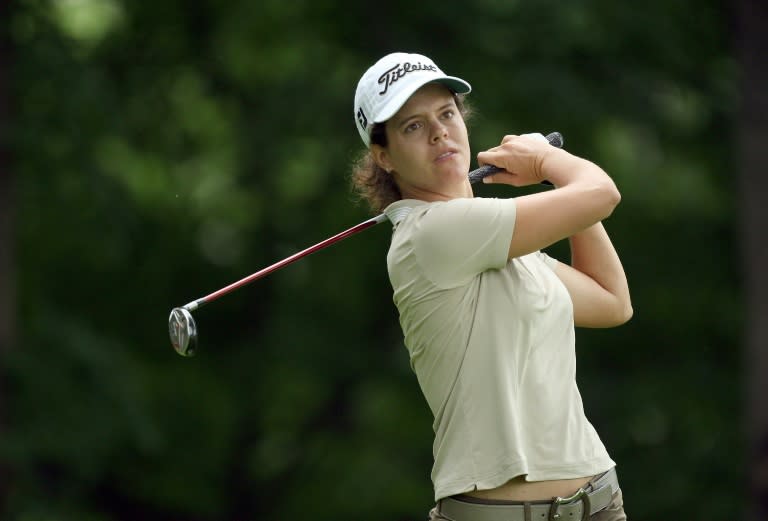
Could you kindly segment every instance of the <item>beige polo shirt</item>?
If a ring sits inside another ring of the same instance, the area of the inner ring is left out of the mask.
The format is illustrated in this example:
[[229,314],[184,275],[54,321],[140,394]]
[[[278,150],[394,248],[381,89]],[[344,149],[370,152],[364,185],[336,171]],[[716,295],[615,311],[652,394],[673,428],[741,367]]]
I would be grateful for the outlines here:
[[436,499],[474,490],[496,488],[515,476],[525,475],[529,481],[586,477],[608,470],[615,465],[585,414],[577,385],[572,300],[553,270],[557,261],[540,252],[507,260],[517,212],[514,199],[467,198],[441,202],[401,200],[384,210],[394,225],[387,265],[411,366],[434,416],[434,465],[432,473]]

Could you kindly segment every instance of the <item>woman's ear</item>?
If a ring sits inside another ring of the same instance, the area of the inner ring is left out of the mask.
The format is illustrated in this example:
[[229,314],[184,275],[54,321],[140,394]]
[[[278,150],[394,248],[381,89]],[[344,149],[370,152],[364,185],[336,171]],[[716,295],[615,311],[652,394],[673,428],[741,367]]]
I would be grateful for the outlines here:
[[384,170],[389,173],[394,169],[391,163],[387,149],[381,146],[382,145],[372,144],[371,147],[371,152],[374,160],[377,165]]

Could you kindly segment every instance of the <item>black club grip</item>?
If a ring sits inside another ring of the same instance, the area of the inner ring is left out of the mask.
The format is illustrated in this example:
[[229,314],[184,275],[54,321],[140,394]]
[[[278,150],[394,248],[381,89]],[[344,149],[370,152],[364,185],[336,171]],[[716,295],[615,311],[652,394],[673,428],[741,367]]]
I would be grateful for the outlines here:
[[[468,175],[470,183],[474,184],[481,181],[484,178],[498,172],[503,171],[503,169],[492,165],[484,165],[472,171]],[[553,132],[545,136],[550,145],[558,148],[562,148],[564,144],[564,140],[562,136],[559,132]],[[544,181],[547,185],[552,183]]]

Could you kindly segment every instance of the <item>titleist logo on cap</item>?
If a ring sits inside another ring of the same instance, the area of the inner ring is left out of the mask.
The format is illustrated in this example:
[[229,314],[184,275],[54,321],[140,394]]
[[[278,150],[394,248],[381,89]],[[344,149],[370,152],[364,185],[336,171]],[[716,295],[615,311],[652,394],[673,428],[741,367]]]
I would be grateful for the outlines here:
[[396,65],[387,71],[378,79],[378,83],[384,85],[384,89],[378,93],[383,96],[387,91],[390,85],[396,82],[410,72],[422,71],[426,70],[427,71],[438,72],[438,68],[434,65],[424,64],[420,62],[414,64],[405,61],[405,63]]

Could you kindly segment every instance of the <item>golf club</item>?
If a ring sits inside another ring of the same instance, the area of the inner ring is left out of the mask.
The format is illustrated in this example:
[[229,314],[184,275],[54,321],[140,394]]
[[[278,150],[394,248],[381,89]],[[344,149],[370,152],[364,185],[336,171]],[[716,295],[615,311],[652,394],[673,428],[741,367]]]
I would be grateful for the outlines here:
[[[183,306],[172,309],[169,318],[168,327],[171,344],[179,355],[188,357],[194,355],[197,345],[197,328],[192,313],[196,309],[217,299],[222,296],[263,277],[306,256],[387,220],[386,215],[382,213],[288,257],[227,286]],[[504,169],[489,165],[485,165],[468,173],[469,181],[474,184],[491,175]],[[562,148],[564,142],[561,134],[556,131],[545,136],[547,140],[553,147]]]

